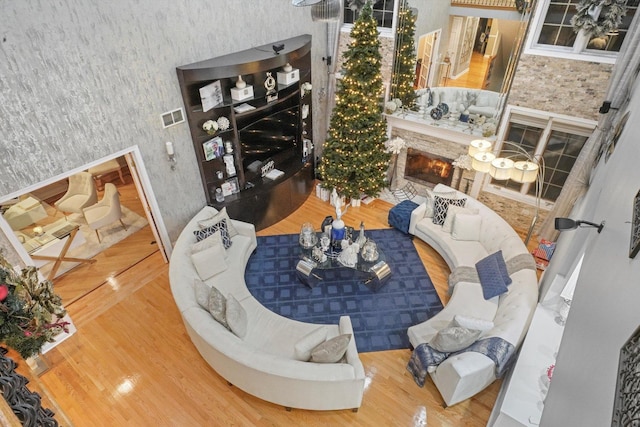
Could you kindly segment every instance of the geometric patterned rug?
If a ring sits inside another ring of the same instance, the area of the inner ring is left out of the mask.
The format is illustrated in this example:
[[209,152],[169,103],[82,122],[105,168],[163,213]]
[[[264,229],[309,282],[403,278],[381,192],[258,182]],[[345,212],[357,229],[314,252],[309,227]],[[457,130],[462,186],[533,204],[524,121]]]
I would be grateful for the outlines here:
[[303,284],[297,279],[295,267],[300,256],[298,234],[257,237],[257,249],[249,260],[245,272],[245,281],[251,294],[266,307],[277,314],[300,321],[322,324],[337,324],[341,315],[349,315],[353,325],[358,352],[365,352],[409,348],[407,328],[434,316],[443,308],[442,304],[409,236],[395,229],[365,230],[366,237],[374,240],[384,252],[392,273],[385,285],[375,293],[340,268],[334,277],[327,277],[313,289]]

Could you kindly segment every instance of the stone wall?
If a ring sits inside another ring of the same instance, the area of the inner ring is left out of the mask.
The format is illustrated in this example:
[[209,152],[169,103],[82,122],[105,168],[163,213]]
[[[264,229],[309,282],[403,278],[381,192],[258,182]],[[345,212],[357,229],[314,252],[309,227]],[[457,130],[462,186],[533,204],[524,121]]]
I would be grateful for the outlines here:
[[599,63],[523,54],[519,61],[507,102],[508,104],[588,119],[598,120],[598,110],[604,98],[613,65]]

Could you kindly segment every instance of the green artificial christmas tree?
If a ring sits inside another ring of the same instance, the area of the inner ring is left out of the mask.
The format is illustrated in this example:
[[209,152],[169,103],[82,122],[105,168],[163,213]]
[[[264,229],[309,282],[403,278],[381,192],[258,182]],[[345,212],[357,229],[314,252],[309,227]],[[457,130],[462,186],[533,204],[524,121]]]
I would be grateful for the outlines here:
[[335,106],[331,117],[327,140],[324,145],[322,160],[318,170],[324,182],[323,187],[336,190],[339,195],[349,198],[358,198],[362,195],[377,196],[385,186],[385,177],[390,155],[385,151],[386,127],[380,104],[382,88],[380,44],[376,21],[372,16],[371,5],[369,1],[362,10],[351,31],[351,42],[344,54],[344,76],[338,83]]
[[415,35],[416,16],[408,5],[407,0],[402,0],[398,16],[398,22],[395,47],[394,52],[393,76],[391,88],[391,98],[397,98],[401,100],[404,107],[411,109],[415,106],[415,101],[416,97],[414,88],[415,72],[415,43],[414,39]]

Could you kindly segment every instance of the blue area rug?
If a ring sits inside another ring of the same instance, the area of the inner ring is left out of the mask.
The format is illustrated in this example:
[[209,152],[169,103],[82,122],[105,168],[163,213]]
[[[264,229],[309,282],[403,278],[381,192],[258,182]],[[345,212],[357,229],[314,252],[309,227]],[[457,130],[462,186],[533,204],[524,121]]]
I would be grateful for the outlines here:
[[385,253],[393,275],[376,293],[349,277],[349,273],[339,269],[335,277],[327,279],[313,289],[301,283],[297,277],[295,267],[299,259],[300,251],[297,234],[257,237],[257,250],[251,257],[247,265],[245,276],[247,287],[257,300],[272,311],[289,318],[312,323],[337,324],[341,315],[350,315],[353,324],[358,351],[363,352],[408,348],[407,328],[423,321],[439,312],[443,306],[409,236],[395,229],[366,230],[366,236],[374,240]]

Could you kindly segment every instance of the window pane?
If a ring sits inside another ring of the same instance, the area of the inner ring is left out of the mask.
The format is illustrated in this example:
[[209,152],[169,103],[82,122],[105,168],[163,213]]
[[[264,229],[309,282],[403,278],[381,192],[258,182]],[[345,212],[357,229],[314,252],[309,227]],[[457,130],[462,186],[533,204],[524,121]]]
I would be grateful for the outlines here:
[[[614,52],[618,52],[634,17],[637,11],[638,4],[640,0],[631,0],[627,2],[628,9],[626,14],[623,18],[618,31],[614,32],[598,37],[591,38],[587,46],[587,49],[594,50]],[[604,8],[600,15],[602,16],[606,12]]]
[[573,16],[577,13],[576,4],[578,0],[571,1],[554,1],[550,2],[538,40],[538,44],[543,44],[568,47],[572,47],[575,40],[575,34],[570,22]]
[[[373,3],[372,10],[374,19],[376,19],[378,27],[392,28],[393,16],[395,0],[379,0]],[[351,10],[349,6],[349,0],[344,0],[344,23],[353,23],[357,20],[358,14]]]

